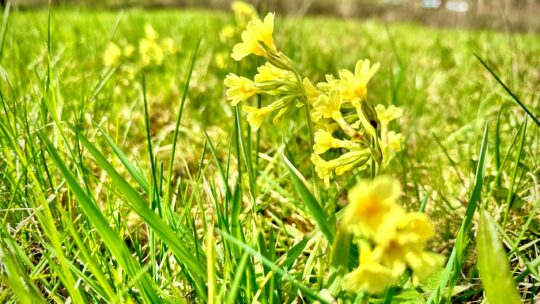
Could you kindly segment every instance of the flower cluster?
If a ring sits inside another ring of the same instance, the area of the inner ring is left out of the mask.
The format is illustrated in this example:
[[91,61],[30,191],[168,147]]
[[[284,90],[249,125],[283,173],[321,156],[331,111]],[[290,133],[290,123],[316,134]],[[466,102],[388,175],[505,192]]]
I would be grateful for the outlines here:
[[[166,55],[170,55],[176,53],[177,50],[173,38],[167,37],[159,40],[159,35],[150,24],[146,24],[144,28],[145,35],[138,43],[138,49],[132,44],[125,42],[118,44],[111,42],[107,45],[106,49],[103,55],[103,64],[108,67],[114,67],[121,63],[125,63],[140,68],[144,68],[150,66],[161,66]],[[138,50],[138,57],[136,52]]]
[[[277,48],[273,37],[274,23],[274,14],[270,13],[262,20],[255,18],[250,21],[241,35],[242,41],[234,46],[231,56],[237,62],[250,55],[256,55],[265,58],[267,62],[259,68],[253,80],[231,73],[227,75],[224,82],[227,87],[226,96],[234,106],[258,94],[270,95],[274,102],[269,105],[258,108],[243,104],[242,108],[247,114],[247,119],[253,129],[258,129],[266,117],[274,113],[273,123],[278,122],[283,116],[296,108],[307,107],[308,115],[308,125],[313,146],[311,159],[318,175],[328,187],[331,178],[335,175],[341,175],[355,168],[365,168],[371,164],[385,165],[401,148],[402,135],[389,130],[389,123],[402,115],[402,110],[393,106],[387,108],[381,105],[375,106],[368,101],[367,84],[379,68],[379,64],[370,65],[369,60],[361,60],[357,62],[354,73],[345,69],[340,70],[338,79],[332,75],[326,75],[326,81],[313,85],[309,79],[300,75],[289,58]],[[328,156],[335,156],[337,151],[338,157],[328,160]]]
[[340,228],[343,232],[353,234],[360,250],[359,266],[343,278],[344,287],[348,290],[355,292],[365,291],[376,293],[382,292],[389,286],[395,284],[398,278],[408,269],[412,270],[414,282],[428,278],[442,263],[444,259],[440,255],[424,250],[427,241],[434,236],[434,229],[426,214],[418,212],[407,212],[396,203],[401,193],[401,188],[399,182],[387,176],[380,176],[371,181],[360,181],[349,193],[349,204],[346,209]]
[[[331,75],[326,75],[326,81],[318,83],[316,87],[309,83],[305,83],[310,92],[309,101],[313,105],[312,118],[316,124],[315,143],[312,159],[319,177],[325,180],[326,185],[334,175],[341,175],[354,168],[367,166],[370,159],[380,164],[388,162],[396,152],[401,151],[402,135],[388,130],[389,123],[402,115],[403,110],[391,105],[388,109],[382,105],[373,106],[367,99],[368,95],[367,84],[379,68],[379,63],[371,65],[369,60],[359,60],[356,64],[354,72],[344,69],[340,70],[338,79]],[[330,160],[325,160],[321,155],[336,148],[341,152],[339,156]]]

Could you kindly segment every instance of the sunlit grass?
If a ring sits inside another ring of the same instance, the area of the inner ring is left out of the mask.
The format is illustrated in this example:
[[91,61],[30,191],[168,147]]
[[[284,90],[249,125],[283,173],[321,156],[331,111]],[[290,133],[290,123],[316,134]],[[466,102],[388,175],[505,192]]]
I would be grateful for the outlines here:
[[[0,166],[0,302],[98,302],[159,302],[255,302],[328,301],[334,217],[346,203],[347,191],[368,172],[344,175],[326,191],[315,192],[310,162],[309,142],[303,111],[292,112],[292,117],[275,126],[268,119],[256,133],[251,130],[241,110],[226,101],[223,80],[229,72],[252,76],[260,62],[254,57],[237,64],[228,56],[237,38],[224,41],[218,35],[225,25],[235,25],[231,15],[201,11],[126,11],[121,13],[77,10],[53,10],[49,18],[47,11],[10,12],[2,29],[6,33],[1,53]],[[449,258],[446,268],[416,289],[393,289],[379,296],[380,300],[422,298],[438,303],[472,301],[484,298],[484,288],[479,279],[485,272],[477,267],[476,242],[500,236],[510,265],[510,271],[523,301],[537,302],[539,273],[538,240],[539,228],[539,129],[533,120],[540,112],[540,96],[537,92],[540,81],[540,41],[538,35],[428,28],[412,24],[387,24],[325,18],[278,18],[275,39],[304,75],[316,82],[344,67],[352,70],[357,59],[368,58],[382,66],[370,83],[370,99],[377,103],[402,107],[405,115],[392,126],[406,136],[406,149],[398,154],[386,172],[399,179],[405,192],[400,202],[409,211],[425,210],[435,224],[436,235],[429,248]],[[171,38],[178,51],[165,56],[162,63],[135,67],[127,78],[125,62],[106,67],[102,59],[109,43],[138,46],[149,23],[162,38]],[[483,219],[482,239],[475,241],[480,209],[492,215]],[[368,299],[348,294],[346,301]],[[271,101],[253,99],[250,105]]]

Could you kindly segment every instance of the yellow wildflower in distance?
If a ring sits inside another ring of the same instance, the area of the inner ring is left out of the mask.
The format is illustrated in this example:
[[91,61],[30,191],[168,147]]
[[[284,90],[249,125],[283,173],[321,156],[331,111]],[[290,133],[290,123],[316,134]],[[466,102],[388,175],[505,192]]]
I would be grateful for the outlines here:
[[229,99],[234,107],[240,102],[245,101],[249,98],[258,93],[258,89],[257,88],[252,80],[230,73],[225,77],[224,83],[228,88],[226,92],[227,99]]
[[162,49],[156,41],[151,39],[144,38],[139,41],[139,52],[141,59],[141,63],[143,67],[152,64],[161,65],[164,59],[164,54]]
[[250,54],[254,54],[260,56],[268,56],[264,46],[273,51],[277,52],[273,37],[274,15],[273,13],[269,13],[262,22],[259,18],[252,19],[248,24],[246,30],[241,34],[242,41],[234,46],[231,56],[234,60],[239,61]]
[[119,46],[112,42],[110,42],[107,46],[103,56],[103,64],[108,67],[111,67],[117,65],[120,61],[122,55],[122,51]]
[[231,9],[233,10],[235,17],[236,22],[238,26],[242,27],[244,26],[250,21],[255,18],[258,18],[258,15],[256,9],[251,5],[242,1],[234,1],[231,5]]

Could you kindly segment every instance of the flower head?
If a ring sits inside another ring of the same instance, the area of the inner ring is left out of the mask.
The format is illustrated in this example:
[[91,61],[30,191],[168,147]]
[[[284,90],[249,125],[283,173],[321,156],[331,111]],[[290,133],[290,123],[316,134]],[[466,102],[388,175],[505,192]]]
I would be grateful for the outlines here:
[[268,115],[270,113],[274,110],[273,109],[269,107],[258,108],[249,106],[244,106],[243,105],[242,110],[247,113],[247,118],[248,122],[255,132],[259,128],[263,121]]
[[225,77],[224,83],[228,88],[226,92],[227,100],[228,98],[233,106],[234,106],[241,102],[246,100],[258,92],[257,88],[252,80],[230,73]]
[[107,46],[103,56],[103,64],[108,67],[111,67],[117,65],[120,61],[122,55],[122,51],[119,46],[112,42],[110,42]]
[[359,60],[356,64],[354,74],[348,70],[342,69],[339,73],[340,78],[341,82],[340,83],[343,87],[344,98],[350,100],[357,98],[361,100],[367,100],[367,84],[380,67],[379,63],[375,63],[372,67],[369,60]]
[[244,26],[250,21],[255,18],[258,18],[258,15],[256,9],[251,5],[242,1],[234,1],[231,5],[231,9],[233,10],[235,17],[236,23],[240,26]]
[[234,60],[239,61],[250,54],[254,54],[260,56],[268,56],[265,47],[273,51],[278,52],[273,39],[274,13],[269,13],[262,22],[259,18],[254,18],[248,23],[245,31],[241,34],[242,41],[234,46],[231,56]]
[[343,218],[342,225],[345,230],[358,235],[365,235],[372,236],[376,234],[380,225],[391,210],[397,207],[397,200],[401,194],[401,187],[397,181],[387,176],[380,176],[371,181],[361,181],[353,188],[349,192],[348,198],[349,202]]

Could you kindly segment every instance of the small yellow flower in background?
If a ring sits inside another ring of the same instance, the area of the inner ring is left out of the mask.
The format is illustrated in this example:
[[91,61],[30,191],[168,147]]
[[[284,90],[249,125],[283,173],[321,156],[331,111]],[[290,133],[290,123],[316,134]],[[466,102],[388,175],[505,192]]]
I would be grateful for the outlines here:
[[176,47],[175,43],[173,39],[169,37],[165,37],[161,42],[161,46],[165,54],[169,54],[168,55],[176,53],[177,50]]
[[243,101],[245,101],[249,98],[258,93],[258,90],[253,81],[247,78],[243,77],[231,73],[226,76],[224,83],[228,88],[226,92],[227,100],[228,98],[233,106],[234,106]]
[[161,65],[164,59],[164,54],[162,49],[160,45],[156,41],[151,39],[144,38],[139,41],[139,52],[141,63],[143,67],[150,65],[150,64]]
[[228,57],[228,53],[219,52],[221,53],[215,53],[215,61],[216,65],[219,69],[223,69],[227,67]]
[[238,26],[243,27],[250,21],[255,18],[258,18],[258,15],[256,9],[251,5],[247,3],[240,1],[234,1],[231,5],[231,9],[233,10],[235,17],[236,22]]
[[119,46],[112,42],[110,42],[107,46],[103,56],[103,64],[108,67],[116,66],[120,61],[122,55],[122,51]]
[[231,25],[227,25],[223,27],[219,34],[219,37],[220,41],[224,43],[228,41],[235,36],[236,32],[235,28]]
[[145,37],[148,39],[153,40],[157,40],[159,37],[159,35],[152,26],[152,25],[147,23],[146,25],[145,23],[144,29]]
[[262,22],[259,18],[252,19],[248,24],[246,29],[242,34],[242,42],[235,45],[232,52],[231,56],[234,60],[239,61],[250,54],[254,54],[260,56],[267,56],[266,47],[272,51],[278,52],[273,39],[274,13],[269,13]]
[[353,234],[360,247],[360,256],[358,268],[345,276],[345,288],[355,292],[364,291],[379,293],[391,285],[408,269],[412,270],[414,284],[426,279],[443,265],[444,260],[442,256],[425,250],[426,243],[434,236],[434,228],[426,214],[417,212],[408,213],[396,202],[401,194],[401,187],[398,181],[386,176],[379,176],[371,181],[360,181],[349,193],[349,204],[346,208],[340,228],[344,232]]
[[133,45],[129,44],[125,46],[123,50],[123,55],[126,57],[130,57],[134,54],[135,50],[135,47]]
[[250,125],[253,129],[255,132],[259,128],[263,121],[273,110],[272,108],[268,107],[259,108],[248,106],[244,106],[243,105],[242,110],[247,113],[247,119]]

